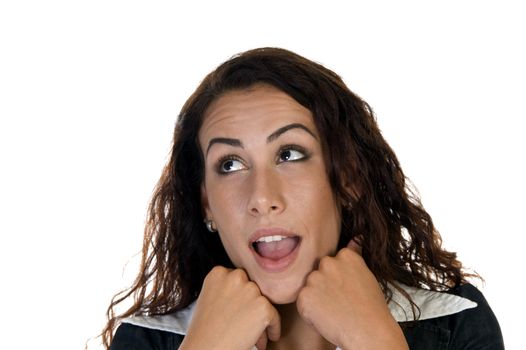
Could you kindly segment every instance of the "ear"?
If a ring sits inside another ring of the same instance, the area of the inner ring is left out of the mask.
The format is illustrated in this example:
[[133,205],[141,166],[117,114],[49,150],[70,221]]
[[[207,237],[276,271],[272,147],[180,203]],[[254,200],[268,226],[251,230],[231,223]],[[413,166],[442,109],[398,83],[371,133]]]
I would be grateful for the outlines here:
[[212,215],[209,204],[208,197],[205,185],[204,186],[204,182],[201,186],[201,191],[200,189],[201,195],[201,204],[203,212],[203,217],[206,219],[210,220],[212,219]]

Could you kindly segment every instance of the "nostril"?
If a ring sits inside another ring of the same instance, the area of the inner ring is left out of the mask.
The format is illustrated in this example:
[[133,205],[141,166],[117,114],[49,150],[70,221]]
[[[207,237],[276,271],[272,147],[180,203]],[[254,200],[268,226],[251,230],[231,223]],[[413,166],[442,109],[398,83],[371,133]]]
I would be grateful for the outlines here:
[[250,214],[256,216],[260,215],[264,215],[273,212],[273,213],[277,213],[281,211],[281,206],[279,205],[268,205],[270,206],[264,205],[253,205],[249,210]]

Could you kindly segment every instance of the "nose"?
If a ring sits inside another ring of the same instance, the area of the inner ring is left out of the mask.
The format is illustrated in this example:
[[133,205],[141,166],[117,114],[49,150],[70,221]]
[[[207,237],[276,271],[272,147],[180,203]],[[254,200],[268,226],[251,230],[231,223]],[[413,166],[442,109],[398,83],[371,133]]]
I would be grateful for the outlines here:
[[285,209],[285,203],[282,190],[283,190],[282,182],[279,175],[275,169],[261,169],[257,171],[253,171],[252,177],[250,183],[251,188],[249,201],[248,202],[248,210],[251,215],[258,216],[272,214],[277,214],[281,212]]

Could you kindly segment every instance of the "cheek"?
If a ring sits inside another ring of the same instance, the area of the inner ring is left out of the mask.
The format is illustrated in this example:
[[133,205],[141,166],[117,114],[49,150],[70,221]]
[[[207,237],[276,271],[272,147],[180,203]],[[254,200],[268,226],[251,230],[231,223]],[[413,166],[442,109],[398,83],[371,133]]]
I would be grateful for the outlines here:
[[322,255],[334,255],[336,252],[340,236],[341,227],[340,216],[333,204],[328,204],[329,207],[334,209],[328,210],[321,210],[317,212],[318,217],[314,219],[319,223],[317,229],[316,236],[317,246],[319,247],[318,252]]
[[288,185],[291,201],[308,217],[316,218],[316,221],[332,220],[337,216],[339,216],[338,205],[336,205],[335,197],[330,186],[327,179],[323,177],[317,179],[307,179],[304,181],[297,181]]
[[239,252],[240,252],[242,247],[239,246],[240,239],[236,239],[236,238],[229,234],[225,233],[225,230],[221,230],[219,233],[222,244],[228,256],[232,262],[236,267],[241,267],[242,263]]
[[309,199],[305,198],[303,203],[306,203],[305,216],[307,223],[311,230],[315,230],[317,244],[320,249],[320,253],[325,254],[331,254],[336,252],[341,230],[341,215],[339,206],[336,202],[332,190],[328,184],[323,183],[323,185],[317,184],[316,191],[312,193]]
[[218,233],[225,250],[232,262],[237,267],[241,266],[240,252],[244,249],[246,239],[243,235],[243,216],[244,212],[243,205],[243,199],[240,193],[239,186],[234,187],[224,183],[220,185],[212,184],[209,188],[214,189],[208,193],[208,199],[211,215],[215,222],[218,228]]
[[[240,211],[246,203],[247,189],[246,191],[245,181],[242,176],[229,175],[227,178],[222,178],[218,180],[210,179],[206,184],[208,189],[211,189],[208,193],[208,200],[211,210],[217,212],[235,213]],[[216,177],[218,175],[212,175]]]

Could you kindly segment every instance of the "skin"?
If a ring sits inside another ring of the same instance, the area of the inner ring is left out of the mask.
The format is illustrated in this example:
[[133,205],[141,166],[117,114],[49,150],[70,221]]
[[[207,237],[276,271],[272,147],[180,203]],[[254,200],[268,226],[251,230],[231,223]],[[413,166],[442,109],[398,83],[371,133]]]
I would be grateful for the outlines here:
[[[199,136],[201,147],[205,153],[205,182],[202,190],[204,207],[207,217],[215,222],[224,247],[235,266],[244,268],[250,278],[273,303],[282,304],[295,301],[308,273],[312,271],[317,261],[325,255],[335,255],[340,231],[340,212],[327,177],[319,137],[310,112],[287,95],[274,89],[261,87],[250,91],[233,92],[219,99],[208,109]],[[249,240],[252,233],[261,228],[283,228],[301,236],[300,254],[289,268],[279,273],[267,273],[257,263],[250,249]],[[223,156],[235,156],[240,158],[233,165],[233,170],[227,174],[218,174],[217,169]],[[283,161],[279,158],[285,145],[296,145],[306,150],[304,155],[297,150],[289,152],[297,161]],[[241,141],[242,147],[234,146],[223,143],[215,143],[209,148],[210,140],[218,137],[235,139]],[[281,128],[293,124],[304,125],[310,132],[300,128],[290,129],[269,142],[267,138]]]
[[[190,327],[181,348],[186,349],[216,348],[221,349],[249,349],[256,344],[259,349],[333,349],[337,346],[343,349],[408,349],[398,325],[391,316],[377,282],[362,259],[359,245],[353,241],[347,248],[337,251],[341,220],[340,207],[328,181],[319,135],[310,112],[285,93],[267,85],[258,85],[246,90],[229,92],[216,100],[207,111],[199,135],[199,142],[205,158],[205,178],[202,188],[202,203],[207,219],[215,221],[223,246],[237,269],[214,268],[205,279]],[[301,238],[295,259],[283,269],[271,272],[258,264],[251,249],[250,240],[255,231],[269,228],[284,229]]]

